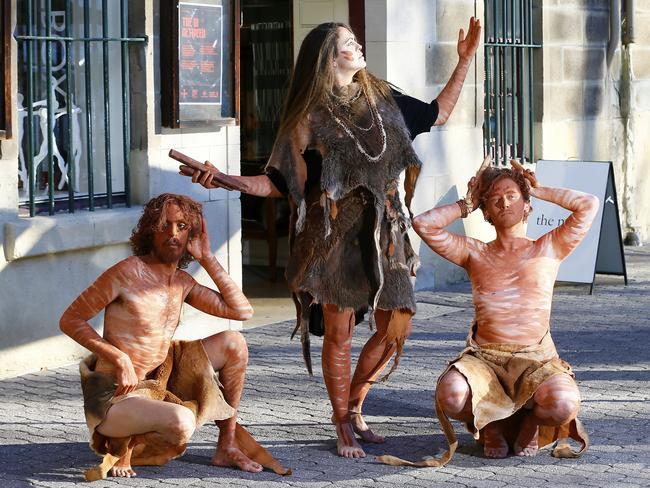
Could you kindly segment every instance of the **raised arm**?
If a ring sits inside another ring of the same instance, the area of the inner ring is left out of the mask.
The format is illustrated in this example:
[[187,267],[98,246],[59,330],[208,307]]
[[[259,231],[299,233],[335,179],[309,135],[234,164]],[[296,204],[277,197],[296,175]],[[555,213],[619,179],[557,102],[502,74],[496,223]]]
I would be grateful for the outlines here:
[[449,232],[444,228],[459,218],[465,218],[478,207],[478,184],[481,174],[491,165],[491,158],[488,154],[484,159],[475,176],[470,179],[467,186],[467,192],[466,197],[455,203],[432,209],[413,218],[413,227],[418,234],[432,250],[451,262],[465,268],[469,257],[468,238]]
[[480,42],[481,29],[480,20],[473,17],[470,20],[466,38],[463,29],[460,29],[457,50],[459,55],[459,59],[458,63],[446,85],[440,93],[437,98],[439,109],[438,116],[434,124],[436,126],[444,124],[451,114],[456,104],[463,86],[469,67]]
[[188,249],[210,276],[219,291],[214,290],[196,283],[190,291],[186,298],[186,302],[196,308],[208,314],[224,318],[242,321],[250,319],[253,315],[253,308],[241,290],[211,253],[205,218],[202,219],[203,228],[200,236],[193,238],[188,244]]
[[548,237],[552,243],[555,254],[559,259],[563,259],[577,247],[587,234],[599,209],[599,199],[593,195],[570,189],[543,187],[539,186],[531,188],[530,194],[535,197],[558,205],[572,212],[562,225],[549,232]]
[[449,261],[462,267],[466,264],[469,254],[467,246],[467,238],[453,233],[446,230],[445,227],[462,216],[460,204],[454,203],[432,209],[417,216],[413,220],[413,227],[416,232],[428,246],[432,250]]
[[128,355],[111,344],[98,334],[88,322],[118,297],[120,286],[120,277],[123,266],[122,262],[106,271],[89,287],[80,294],[65,311],[60,320],[60,330],[84,347],[115,366],[117,385],[116,395],[125,394],[133,390],[138,382],[138,378]]

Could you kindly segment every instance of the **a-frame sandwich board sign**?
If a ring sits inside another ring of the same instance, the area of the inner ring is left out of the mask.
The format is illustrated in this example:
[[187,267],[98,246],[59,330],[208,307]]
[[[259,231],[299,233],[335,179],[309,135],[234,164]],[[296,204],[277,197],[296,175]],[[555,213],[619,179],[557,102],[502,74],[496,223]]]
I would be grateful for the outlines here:
[[[582,161],[564,161],[538,160],[535,172],[538,180],[542,186],[569,188],[593,194],[599,198],[600,204],[598,212],[590,230],[582,242],[562,263],[559,270],[557,280],[562,281],[590,284],[590,294],[592,293],[596,274],[622,275],[627,286],[627,277],[613,169],[611,162]],[[562,224],[571,212],[555,204],[537,199],[533,197],[531,201],[533,209],[528,219],[527,236],[536,239]]]

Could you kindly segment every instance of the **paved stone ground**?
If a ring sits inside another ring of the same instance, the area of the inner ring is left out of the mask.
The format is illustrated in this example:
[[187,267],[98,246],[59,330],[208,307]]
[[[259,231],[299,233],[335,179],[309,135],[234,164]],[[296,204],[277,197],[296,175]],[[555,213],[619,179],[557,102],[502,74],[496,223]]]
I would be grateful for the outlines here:
[[[294,468],[293,476],[282,478],[268,472],[254,475],[209,466],[216,439],[216,427],[207,424],[196,433],[186,455],[164,467],[140,467],[137,479],[110,479],[93,484],[97,487],[138,486],[155,487],[192,486],[291,486],[316,488],[334,486],[376,487],[409,486],[489,487],[580,486],[633,487],[650,486],[650,356],[647,345],[650,338],[650,247],[626,250],[630,284],[624,288],[621,277],[598,277],[594,295],[590,297],[586,286],[558,286],[552,319],[554,336],[560,355],[574,365],[583,400],[581,416],[591,437],[592,447],[580,460],[558,460],[543,451],[533,459],[487,460],[468,434],[460,434],[460,448],[450,465],[440,469],[395,468],[376,463],[375,455],[390,453],[416,460],[440,452],[445,442],[433,413],[432,388],[446,361],[460,350],[473,314],[467,286],[441,293],[419,293],[420,308],[400,366],[389,382],[375,386],[366,402],[367,419],[381,433],[390,437],[384,446],[367,446],[368,457],[359,461],[336,458],[333,428],[326,422],[331,413],[318,364],[313,378],[307,376],[300,358],[300,342],[287,339],[292,325],[286,322],[246,332],[250,350],[250,364],[240,417],[254,435],[286,465]],[[0,381],[2,392],[0,435],[0,488],[23,486],[59,487],[83,484],[82,470],[98,461],[88,448],[76,365]],[[355,356],[369,335],[367,326],[358,327],[354,345]],[[313,340],[314,363],[320,362],[320,339]]]

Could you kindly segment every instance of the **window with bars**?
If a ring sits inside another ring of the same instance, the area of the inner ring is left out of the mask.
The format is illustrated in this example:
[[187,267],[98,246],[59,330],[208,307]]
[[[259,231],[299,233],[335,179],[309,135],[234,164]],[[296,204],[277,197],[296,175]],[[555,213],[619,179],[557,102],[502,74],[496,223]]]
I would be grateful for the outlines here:
[[485,62],[485,92],[483,133],[484,137],[484,154],[492,154],[495,165],[506,165],[511,158],[526,162],[534,162],[534,101],[533,50],[541,47],[534,39],[534,27],[536,23],[536,12],[533,8],[533,0],[485,0],[484,50]]
[[144,37],[128,37],[128,0],[25,0],[18,3],[17,22],[15,37],[18,42],[17,132],[19,140],[18,181],[21,212],[33,216],[39,213],[72,212],[81,208],[91,210],[100,207],[111,208],[115,205],[130,205],[129,170],[130,135],[129,112],[129,43],[143,43]]

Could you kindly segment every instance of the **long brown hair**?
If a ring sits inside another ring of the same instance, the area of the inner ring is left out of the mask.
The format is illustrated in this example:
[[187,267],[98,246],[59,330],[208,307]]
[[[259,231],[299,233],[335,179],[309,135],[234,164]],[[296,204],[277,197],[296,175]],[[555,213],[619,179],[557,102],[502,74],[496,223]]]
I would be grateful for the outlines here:
[[[132,233],[130,240],[131,247],[134,255],[140,256],[149,254],[153,247],[153,237],[155,232],[162,230],[162,226],[166,217],[166,210],[169,204],[176,204],[182,212],[190,227],[189,237],[192,238],[201,232],[202,205],[190,198],[183,195],[164,193],[152,199],[145,205],[143,213]],[[178,263],[178,268],[184,269],[193,259],[192,255],[186,250]]]
[[[304,118],[313,106],[326,104],[335,84],[335,75],[332,61],[339,55],[337,47],[338,33],[338,28],[342,27],[352,32],[350,26],[344,23],[332,22],[320,24],[310,31],[302,42],[292,75],[276,140],[280,140],[289,135],[293,130]],[[371,104],[379,96],[388,99],[390,91],[388,84],[374,76],[364,68],[355,74],[354,79],[365,91]]]

